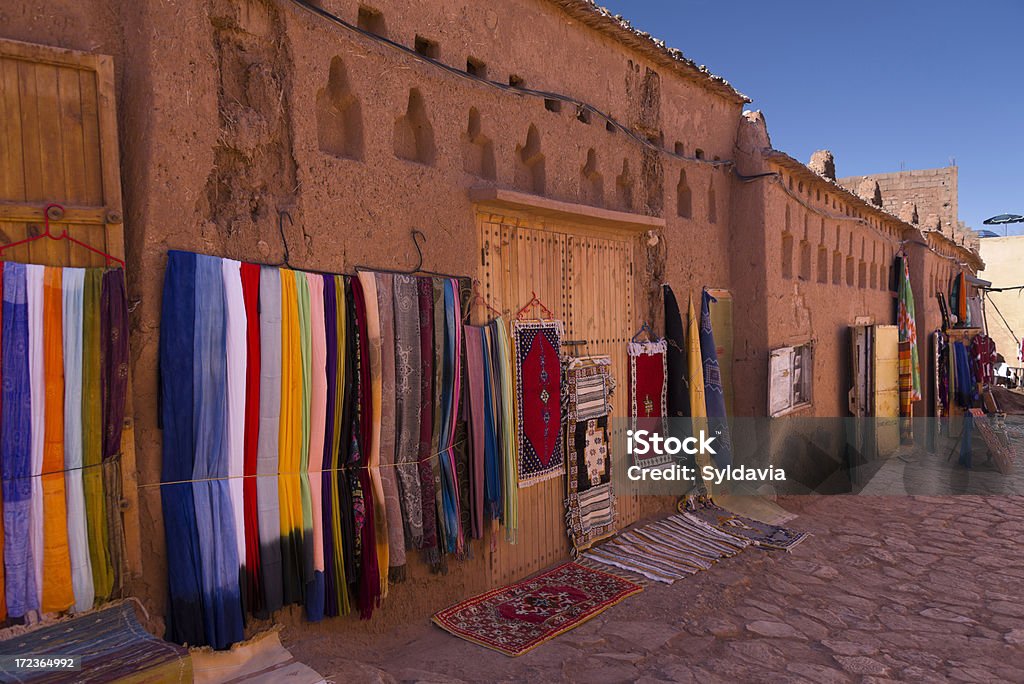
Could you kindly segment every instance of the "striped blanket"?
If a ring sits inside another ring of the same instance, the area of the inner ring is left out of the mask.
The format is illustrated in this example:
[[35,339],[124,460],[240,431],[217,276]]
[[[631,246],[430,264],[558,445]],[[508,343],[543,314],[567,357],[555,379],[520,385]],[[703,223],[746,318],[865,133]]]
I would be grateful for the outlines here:
[[[37,657],[57,657],[76,656],[80,658],[81,669],[76,671],[25,673],[0,668],[0,681],[9,681],[41,683],[80,682],[191,682],[193,678],[192,662],[186,649],[150,635],[137,621],[134,608],[130,603],[122,603],[96,612],[90,613],[15,636],[0,643],[0,656]],[[7,658],[4,667],[12,666],[13,662]]]
[[585,560],[638,574],[651,580],[668,584],[711,567],[718,560],[736,555],[750,543],[727,534],[697,519],[684,515],[677,514],[621,534],[613,540],[586,552],[583,556]]

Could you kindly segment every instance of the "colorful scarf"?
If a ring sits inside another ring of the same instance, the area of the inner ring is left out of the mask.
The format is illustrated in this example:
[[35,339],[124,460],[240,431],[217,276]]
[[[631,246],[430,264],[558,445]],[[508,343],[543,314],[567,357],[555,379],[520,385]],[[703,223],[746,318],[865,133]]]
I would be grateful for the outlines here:
[[518,528],[518,453],[517,432],[515,426],[515,400],[512,358],[512,344],[505,321],[499,317],[490,323],[495,358],[494,367],[498,377],[495,383],[495,398],[499,404],[494,411],[500,418],[500,456],[502,477],[501,484],[501,496],[503,504],[502,516],[507,542],[516,543]]
[[46,384],[44,364],[43,304],[45,267],[31,264],[26,266],[29,339],[29,364],[30,400],[32,411],[30,423],[31,435],[30,443],[31,455],[31,495],[30,539],[35,577],[35,586],[38,594],[37,601],[41,603],[42,596],[45,590],[43,570],[44,562],[44,523],[42,473],[45,445],[45,424]]
[[480,330],[482,347],[483,383],[484,443],[485,441],[483,472],[484,514],[487,518],[493,520],[501,519],[502,502],[501,483],[502,485],[500,442],[501,437],[500,389],[496,384],[498,380],[498,371],[495,366],[496,356],[494,349],[494,337],[492,329],[489,325]]
[[41,608],[42,612],[59,612],[69,609],[74,602],[68,534],[68,523],[64,471],[64,390],[62,299],[62,268],[46,268],[44,275],[43,310],[43,330],[45,385],[45,438],[42,468],[42,485],[44,508],[43,579]]
[[284,588],[285,551],[292,547],[286,535],[291,530],[290,518],[286,518],[287,499],[281,506],[281,493],[285,486],[283,477],[278,474],[283,444],[281,427],[285,417],[282,411],[283,385],[283,363],[282,272],[274,267],[262,266],[259,271],[259,428],[257,440],[256,471],[258,476],[255,480],[257,495],[260,553],[260,579],[263,590],[263,610],[259,615],[268,615],[282,607],[285,601]]
[[325,603],[325,552],[324,548],[322,471],[324,448],[326,442],[327,402],[327,378],[326,373],[327,349],[323,276],[319,274],[307,273],[310,307],[310,437],[308,450],[307,467],[311,506],[312,574],[307,580],[306,595],[306,610],[308,619],[315,622],[323,619]]
[[[65,268],[63,272],[62,291],[64,386],[63,408],[64,412],[64,459],[69,551],[75,612],[83,612],[92,608],[95,599],[89,551],[82,469],[82,412],[81,408],[82,372],[83,295],[85,270],[80,268]],[[161,487],[162,499],[178,500],[183,498],[194,520],[190,485],[176,485],[174,491],[165,493]],[[166,504],[164,508],[165,529],[177,526],[176,511],[169,512]],[[167,620],[169,633],[174,617],[175,601],[173,593]],[[172,563],[168,554],[168,575],[183,561],[187,563],[189,559],[176,558],[177,563]],[[168,311],[169,320],[174,320],[174,312]],[[191,473],[191,461],[187,470]]]
[[564,469],[561,433],[561,381],[560,350],[563,328],[562,321],[514,321],[512,334],[514,348],[513,359],[515,371],[519,458],[518,462],[519,486],[524,487],[561,475]]
[[121,507],[122,497],[121,464],[118,458],[120,451],[126,404],[129,368],[128,363],[128,311],[126,290],[123,270],[116,269],[103,272],[101,295],[101,359],[102,369],[101,382],[103,434],[103,479],[106,502],[106,516],[111,564],[114,571],[112,590],[113,595],[121,594],[126,554]]
[[[208,643],[204,626],[201,591],[201,555],[192,483],[196,438],[193,413],[194,381],[194,358],[193,353],[196,300],[196,255],[172,250],[168,254],[163,293],[160,333],[160,370],[162,449],[161,482],[166,483],[160,488],[167,556],[167,566],[170,602],[166,617],[166,639],[180,644],[203,645]],[[71,284],[65,273],[65,292],[73,310],[81,306],[84,272],[79,273]],[[80,365],[74,375],[76,384],[82,380]],[[81,598],[76,587],[76,602],[80,609]],[[5,395],[3,407],[6,412],[8,403]],[[79,335],[72,342],[81,341]],[[4,378],[9,377],[5,367]]]
[[102,420],[101,378],[102,374],[101,349],[101,324],[102,274],[101,269],[87,269],[85,276],[83,307],[83,361],[82,384],[83,483],[86,503],[91,563],[96,600],[102,602],[110,598],[115,582],[109,551],[108,523],[103,483],[102,458],[104,435]]
[[396,454],[397,472],[406,543],[411,548],[421,548],[423,544],[423,507],[419,467],[420,423],[422,379],[421,345],[417,278],[409,276],[399,275],[394,277],[393,289],[394,305],[396,420],[397,449]]
[[[246,379],[247,365],[247,322],[240,268],[240,262],[223,258],[220,262],[224,294],[226,371],[225,453],[227,465],[229,499],[235,523],[234,527],[236,552],[241,568],[240,577],[244,579],[249,572],[244,563],[246,556],[244,487]],[[249,589],[242,586],[242,596],[246,595]]]
[[463,554],[464,536],[457,470],[456,452],[458,409],[461,393],[461,356],[462,342],[461,309],[459,297],[458,280],[445,278],[442,283],[444,302],[444,330],[443,363],[440,398],[441,420],[441,431],[438,458],[440,464],[442,501],[442,531],[445,541],[444,548],[450,553]]
[[201,255],[197,258],[195,275],[196,311],[193,356],[198,362],[194,364],[194,399],[193,410],[195,430],[194,495],[201,553],[202,585],[202,611],[206,635],[212,648],[223,649],[244,638],[239,581],[240,565],[235,533],[235,521],[227,477],[229,468],[225,427],[228,409],[227,382],[225,287],[220,259]]
[[260,428],[260,384],[261,362],[259,304],[260,266],[250,263],[241,263],[240,276],[246,320],[246,348],[243,455],[243,524],[245,544],[243,565],[245,569],[245,600],[253,614],[262,614],[265,610],[265,588],[262,578],[263,571],[261,562],[260,545],[258,482],[258,436]]
[[304,272],[294,271],[298,305],[299,338],[301,389],[301,439],[298,463],[298,477],[301,507],[302,542],[301,546],[303,597],[302,604],[308,604],[308,591],[314,575],[314,549],[312,504],[308,469],[309,465],[311,434],[312,360],[312,328],[310,304],[311,298],[307,277]]
[[380,327],[381,361],[380,466],[380,475],[383,491],[388,534],[388,571],[390,581],[399,581],[404,578],[406,561],[405,554],[404,519],[396,468],[396,374],[393,275],[379,273],[375,275],[377,291],[377,308]]
[[421,518],[423,526],[423,537],[422,546],[428,563],[433,570],[437,570],[440,562],[440,553],[438,549],[436,496],[435,491],[434,466],[436,450],[434,408],[435,349],[434,344],[434,292],[432,278],[422,277],[417,279],[417,299],[419,320],[421,373],[418,459],[418,468],[421,490]]
[[902,257],[898,266],[900,277],[898,293],[898,309],[897,320],[899,339],[899,385],[901,442],[905,444],[913,443],[912,417],[913,413],[913,402],[921,400],[921,390],[914,301],[910,282],[908,258]]
[[731,441],[726,413],[724,390],[711,321],[710,303],[718,301],[705,290],[702,294],[701,314],[699,332],[707,421],[709,433],[716,438],[716,453],[713,457],[715,464],[721,468],[732,463]]
[[470,479],[472,483],[468,505],[471,511],[471,536],[476,539],[482,538],[484,527],[484,493],[486,476],[484,470],[485,455],[488,445],[487,433],[489,429],[490,416],[485,411],[484,394],[489,392],[483,358],[484,345],[483,328],[469,325],[464,325],[464,337],[466,345],[466,366],[469,402],[468,401],[471,441]]
[[29,320],[26,271],[25,264],[6,263],[3,274],[2,378],[2,435],[3,504],[5,541],[4,555],[7,614],[18,619],[40,607],[31,539],[32,464],[31,439],[31,420],[32,410],[29,359]]
[[282,268],[280,274],[281,296],[281,388],[279,442],[280,447],[278,468],[281,527],[283,602],[287,604],[303,603],[303,512],[299,471],[303,446],[302,424],[303,418],[303,389],[301,341],[296,272]]

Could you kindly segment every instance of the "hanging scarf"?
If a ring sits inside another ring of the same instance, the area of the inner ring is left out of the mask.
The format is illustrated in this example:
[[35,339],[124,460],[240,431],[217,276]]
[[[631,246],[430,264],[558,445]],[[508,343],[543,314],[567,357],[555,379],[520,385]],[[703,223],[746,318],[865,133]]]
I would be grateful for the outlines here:
[[123,498],[120,461],[121,443],[125,412],[128,377],[128,307],[123,269],[114,269],[103,272],[101,290],[101,379],[103,442],[103,463],[102,467],[109,549],[113,575],[112,596],[123,593],[123,573],[126,563],[126,552],[120,504]]
[[442,530],[445,536],[445,547],[449,553],[462,554],[464,545],[464,535],[458,483],[455,447],[459,404],[461,392],[461,310],[458,294],[458,282],[454,279],[446,279],[442,282],[444,301],[445,325],[441,404],[441,441],[439,452],[441,471],[443,521]]
[[967,302],[967,287],[966,274],[962,271],[952,277],[950,288],[949,304],[956,318],[955,324],[959,327],[965,327],[971,324]]
[[686,335],[680,309],[671,286],[663,284],[663,292],[665,315],[665,337],[667,344],[666,362],[667,366],[667,399],[666,404],[667,416],[677,418],[691,415],[690,401],[693,385],[687,381],[690,376],[687,356]]
[[258,437],[260,426],[260,381],[261,365],[259,303],[260,266],[250,263],[241,263],[240,276],[246,320],[246,350],[243,453],[243,522],[245,543],[244,566],[246,570],[245,583],[246,594],[245,601],[253,613],[259,615],[265,611],[264,585],[262,579],[260,544],[258,488]]
[[[170,604],[166,616],[166,639],[180,644],[203,645],[209,643],[205,634],[200,588],[201,552],[199,541],[192,478],[195,449],[195,436],[193,412],[194,361],[193,352],[196,298],[195,287],[196,255],[172,250],[168,255],[162,301],[159,352],[162,442],[161,482],[168,483],[160,487],[164,527]],[[69,268],[65,274],[66,313],[81,311],[85,271]],[[80,454],[81,420],[70,434],[73,450],[67,456],[73,463]],[[68,391],[82,382],[81,363],[73,363],[68,374]],[[73,353],[74,346],[81,347],[81,328],[73,330],[67,353]],[[81,598],[75,585],[76,606],[81,611]]]
[[257,493],[259,537],[261,552],[261,585],[263,589],[263,611],[260,615],[268,615],[281,608],[284,603],[284,566],[285,550],[292,547],[286,539],[285,519],[287,504],[281,505],[283,478],[279,475],[282,449],[281,426],[285,418],[282,409],[283,368],[282,307],[282,272],[277,268],[264,266],[259,269],[259,429],[257,441],[256,469],[258,476],[255,480]]
[[228,413],[225,292],[221,259],[199,255],[196,262],[196,309],[194,351],[194,389],[195,461],[193,469],[194,493],[202,564],[202,611],[207,638],[214,649],[224,649],[244,638],[239,581],[240,565],[236,541],[234,514],[227,476],[229,467],[226,430]]
[[31,415],[31,502],[30,535],[38,605],[44,592],[43,566],[44,562],[44,522],[42,474],[45,434],[45,386],[43,330],[43,300],[45,267],[31,264],[26,266],[29,337],[29,368]]
[[[248,325],[241,276],[241,262],[228,259],[221,259],[222,286],[224,291],[226,371],[225,453],[227,467],[229,500],[235,521],[233,542],[236,546],[236,553],[241,567],[239,576],[244,579],[249,572],[244,563],[246,556],[244,488],[247,342],[246,338]],[[250,592],[246,586],[241,586],[242,596]]]
[[706,405],[707,423],[710,434],[716,437],[716,453],[712,458],[718,467],[724,467],[732,462],[731,444],[726,413],[724,391],[714,338],[709,305],[717,300],[704,290],[702,296],[701,314],[699,334]]
[[44,524],[42,612],[57,612],[69,609],[74,603],[68,535],[68,523],[64,474],[64,387],[62,303],[62,268],[46,268],[44,275],[43,310],[45,393],[45,438],[42,468],[42,485],[45,516]]
[[382,533],[374,527],[383,514],[380,489],[374,481],[375,464],[371,456],[372,448],[365,446],[374,443],[374,418],[379,412],[379,384],[376,391],[372,378],[370,316],[367,310],[368,303],[377,301],[375,291],[364,292],[364,283],[372,288],[374,278],[361,274],[350,280],[351,291],[357,338],[356,355],[358,377],[356,389],[356,405],[358,409],[358,434],[353,436],[351,461],[354,467],[353,499],[357,502],[362,502],[362,506],[356,505],[356,522],[360,539],[360,575],[358,596],[361,619],[369,619],[380,600],[383,587],[381,566],[386,577],[387,562],[380,563],[382,541],[385,556],[387,551],[386,530]]
[[101,386],[101,324],[102,272],[98,269],[87,269],[85,276],[83,307],[83,359],[82,388],[83,478],[89,536],[90,554],[96,599],[101,602],[109,600],[114,584],[114,569],[110,561],[106,508],[103,483],[102,462],[103,440]]
[[405,548],[403,516],[398,487],[398,477],[395,466],[396,460],[396,395],[393,275],[389,274],[376,274],[377,308],[380,327],[381,359],[381,382],[382,394],[380,420],[380,477],[383,489],[388,535],[388,572],[390,581],[400,581],[405,576]]
[[419,322],[421,371],[418,461],[418,467],[421,489],[421,518],[423,526],[423,537],[422,546],[428,564],[435,573],[440,568],[440,553],[438,547],[436,498],[433,461],[434,450],[435,400],[434,385],[435,371],[434,331],[434,292],[432,278],[420,277],[417,281],[417,298]]
[[691,416],[698,419],[707,417],[707,409],[702,361],[699,318],[696,314],[692,297],[691,295],[688,299],[687,360],[689,383],[689,403]]
[[911,351],[911,371],[912,388],[911,401],[917,401],[921,399],[920,365],[918,351],[916,327],[916,318],[914,300],[910,279],[908,259],[902,258],[902,272],[898,298],[898,325],[899,341],[909,343]]
[[499,317],[490,323],[495,352],[495,368],[499,376],[496,382],[496,398],[500,401],[495,413],[500,414],[500,427],[501,495],[503,504],[502,521],[505,527],[506,540],[512,543],[516,543],[518,528],[518,450],[514,414],[514,383],[512,373],[512,345],[507,325],[503,319]]
[[[339,522],[343,545],[342,551],[345,583],[356,595],[360,578],[361,558],[361,529],[356,528],[356,509],[363,506],[358,469],[360,454],[356,444],[360,429],[359,398],[358,391],[360,367],[358,355],[359,331],[356,319],[349,277],[336,276],[339,324],[341,367],[339,371],[341,376],[339,400],[341,404],[340,431],[338,442],[338,461],[342,469],[337,474],[338,491],[341,514]],[[341,601],[349,601],[346,595]]]
[[320,477],[322,516],[322,533],[324,552],[324,614],[329,617],[349,612],[344,577],[343,542],[341,536],[339,489],[339,445],[341,414],[341,385],[339,381],[343,376],[343,355],[339,353],[344,334],[339,322],[338,291],[336,276],[325,274],[323,278],[323,305],[325,329],[325,362],[326,380],[325,435]]
[[420,439],[420,408],[422,385],[422,372],[417,278],[397,274],[394,278],[393,288],[394,302],[396,419],[395,432],[397,436],[396,468],[401,499],[405,539],[409,548],[421,548],[423,544],[422,494],[418,464]]
[[484,512],[488,519],[495,520],[500,519],[502,514],[502,485],[500,443],[501,422],[500,409],[500,389],[497,384],[498,376],[496,361],[494,333],[489,324],[481,329],[482,360],[484,373],[483,377],[484,443]]
[[466,365],[469,403],[468,401],[471,439],[470,479],[471,483],[468,505],[471,511],[471,536],[476,539],[482,538],[484,526],[485,473],[484,468],[488,417],[485,413],[484,394],[488,389],[485,375],[483,355],[484,340],[481,328],[465,324],[463,328],[466,345]]
[[311,436],[312,356],[310,296],[308,281],[305,272],[293,271],[296,285],[298,308],[301,391],[301,413],[300,424],[301,442],[297,466],[301,511],[302,541],[301,545],[303,598],[302,603],[307,605],[309,585],[313,583],[314,565],[313,516],[309,476],[308,472]]
[[29,320],[25,264],[5,263],[3,288],[2,399],[0,406],[2,413],[2,443],[3,497],[5,544],[4,554],[7,615],[20,619],[28,612],[40,608],[31,538],[32,465],[31,436],[31,420],[32,410],[29,359]]
[[282,269],[280,274],[282,318],[281,322],[282,354],[280,421],[279,439],[280,449],[278,470],[281,525],[283,599],[286,604],[303,603],[303,527],[301,489],[299,471],[302,448],[302,396],[303,392],[302,361],[298,298],[295,271]]
[[324,579],[325,559],[323,525],[322,470],[327,421],[326,332],[323,277],[319,274],[306,273],[310,302],[310,361],[310,437],[307,469],[310,493],[312,526],[312,575],[307,584],[306,605],[307,618],[314,622],[324,618],[325,586]]

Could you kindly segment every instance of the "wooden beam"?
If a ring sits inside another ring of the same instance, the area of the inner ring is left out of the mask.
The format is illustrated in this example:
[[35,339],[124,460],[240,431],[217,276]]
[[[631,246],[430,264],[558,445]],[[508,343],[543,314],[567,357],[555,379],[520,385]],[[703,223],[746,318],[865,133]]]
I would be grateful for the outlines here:
[[663,218],[618,211],[557,200],[521,192],[489,186],[478,186],[469,189],[469,197],[471,201],[483,207],[528,211],[533,215],[598,226],[638,232],[665,227],[666,223]]

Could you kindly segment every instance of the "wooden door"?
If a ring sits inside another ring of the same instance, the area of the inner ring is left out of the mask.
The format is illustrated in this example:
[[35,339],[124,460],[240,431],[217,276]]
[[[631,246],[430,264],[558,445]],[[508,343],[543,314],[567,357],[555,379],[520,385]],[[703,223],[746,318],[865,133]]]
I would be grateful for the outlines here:
[[[523,216],[480,214],[477,218],[481,249],[481,283],[483,296],[509,320],[534,294],[565,323],[565,339],[587,341],[574,349],[578,355],[609,354],[618,387],[613,396],[613,416],[627,416],[626,346],[636,324],[633,301],[631,236]],[[507,544],[501,531],[492,549],[490,561],[492,586],[511,582],[570,556],[565,517],[566,484],[564,475],[518,490],[520,519],[518,544]],[[635,492],[616,491],[616,518],[620,528],[637,520],[640,514],[639,498]]]
[[[64,206],[64,212],[51,211],[51,232],[58,234],[64,230],[77,239],[123,260],[125,251],[112,58],[105,56],[0,39],[0,244],[8,244],[43,232],[45,207],[52,202]],[[138,576],[141,571],[141,548],[138,523],[132,394],[129,387],[122,444],[123,513],[129,575]],[[3,252],[0,259],[53,266],[102,267],[106,260],[101,256],[69,242],[44,239]]]

